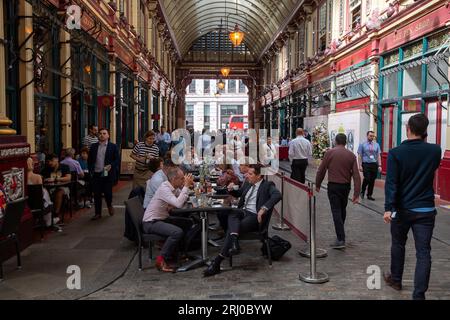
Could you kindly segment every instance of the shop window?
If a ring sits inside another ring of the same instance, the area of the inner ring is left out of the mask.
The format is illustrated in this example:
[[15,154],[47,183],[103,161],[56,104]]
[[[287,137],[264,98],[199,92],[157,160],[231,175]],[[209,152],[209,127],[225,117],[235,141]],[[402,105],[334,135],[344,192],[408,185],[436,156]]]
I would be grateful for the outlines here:
[[398,73],[395,72],[383,77],[383,99],[390,99],[397,98],[398,96]]
[[[437,62],[428,64],[427,80],[426,87],[427,92],[433,92],[439,90],[440,85],[442,89],[448,89],[449,87],[448,81],[449,67],[445,60],[440,60]],[[446,79],[442,74],[446,75],[447,77]],[[438,67],[441,70],[438,73]]]
[[422,77],[421,66],[416,66],[416,67],[405,69],[403,73],[403,95],[405,96],[417,94],[421,93],[422,89]]

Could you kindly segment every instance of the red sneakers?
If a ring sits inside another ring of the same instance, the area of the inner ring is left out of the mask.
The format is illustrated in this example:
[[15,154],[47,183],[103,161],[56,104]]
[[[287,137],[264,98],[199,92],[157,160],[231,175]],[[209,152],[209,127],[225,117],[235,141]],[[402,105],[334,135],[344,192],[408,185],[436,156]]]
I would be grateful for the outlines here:
[[167,264],[166,262],[162,256],[158,256],[156,259],[156,261],[155,265],[158,270],[165,272],[169,272],[174,273],[175,271],[175,269]]

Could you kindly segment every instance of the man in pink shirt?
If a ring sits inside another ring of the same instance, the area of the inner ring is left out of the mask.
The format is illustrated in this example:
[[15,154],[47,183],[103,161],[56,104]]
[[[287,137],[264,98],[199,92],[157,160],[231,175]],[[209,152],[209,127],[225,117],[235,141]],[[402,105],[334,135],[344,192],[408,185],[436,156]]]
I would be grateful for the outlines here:
[[173,167],[168,170],[167,175],[168,181],[163,182],[154,195],[147,207],[143,219],[143,228],[145,233],[149,233],[156,234],[167,237],[160,255],[156,260],[156,267],[160,270],[166,272],[174,272],[174,268],[168,265],[167,261],[172,258],[184,236],[183,227],[187,225],[191,226],[191,222],[189,218],[175,217],[170,217],[169,212],[171,208],[182,208],[188,198],[189,193],[189,189],[193,184],[193,179],[192,175],[184,175],[182,170],[177,167]]

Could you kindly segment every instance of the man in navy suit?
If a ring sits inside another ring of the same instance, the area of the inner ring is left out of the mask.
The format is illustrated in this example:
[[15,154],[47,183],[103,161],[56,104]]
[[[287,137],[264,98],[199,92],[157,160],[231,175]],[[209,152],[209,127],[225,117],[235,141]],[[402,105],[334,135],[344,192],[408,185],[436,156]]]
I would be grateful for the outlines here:
[[113,184],[118,180],[119,166],[120,160],[119,151],[117,145],[109,142],[109,131],[105,128],[99,129],[99,142],[92,145],[89,152],[88,164],[89,170],[93,179],[92,185],[93,187],[95,207],[95,216],[90,220],[97,220],[101,218],[102,206],[102,193],[104,194],[110,216],[114,215],[114,211],[112,205],[112,190]]
[[238,241],[239,234],[254,231],[258,231],[263,225],[268,223],[274,206],[282,199],[282,195],[273,182],[264,180],[261,172],[262,166],[258,164],[251,165],[247,173],[247,180],[240,189],[230,192],[232,196],[240,197],[238,208],[229,213],[228,220],[228,228],[226,238],[221,252],[204,272],[205,277],[211,276],[220,273],[220,265],[224,258],[240,253],[240,249]]

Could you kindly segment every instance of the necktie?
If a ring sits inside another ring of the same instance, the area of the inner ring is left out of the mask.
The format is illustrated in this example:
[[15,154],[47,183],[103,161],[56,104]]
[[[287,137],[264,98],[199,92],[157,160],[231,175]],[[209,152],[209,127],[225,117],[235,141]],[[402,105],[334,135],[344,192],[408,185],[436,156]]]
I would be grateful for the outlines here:
[[244,210],[248,208],[247,207],[248,203],[254,192],[256,185],[253,185],[250,190],[249,196],[247,197],[245,201],[244,208],[243,208]]

